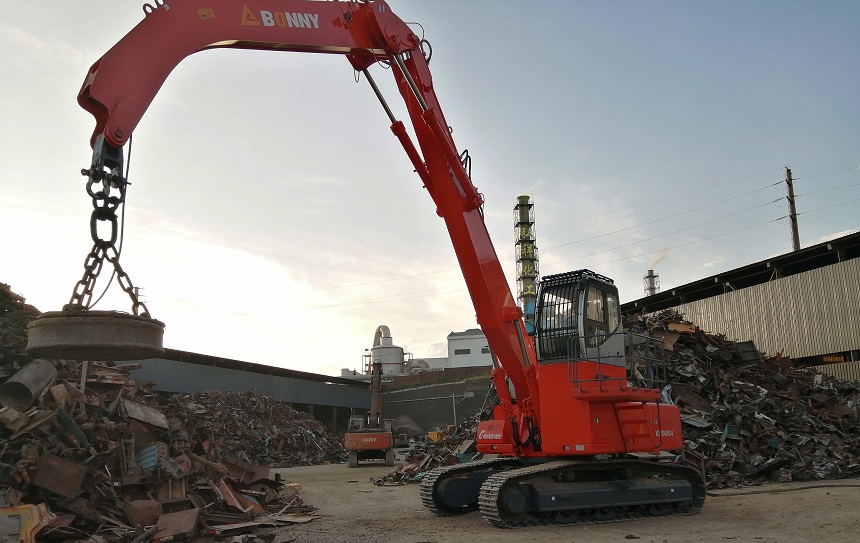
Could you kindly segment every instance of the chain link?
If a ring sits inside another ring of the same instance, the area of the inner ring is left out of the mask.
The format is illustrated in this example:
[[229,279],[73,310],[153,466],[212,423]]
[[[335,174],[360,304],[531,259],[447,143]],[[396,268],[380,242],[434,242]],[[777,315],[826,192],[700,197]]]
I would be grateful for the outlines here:
[[[83,277],[76,283],[69,304],[64,307],[64,311],[88,311],[92,306],[93,291],[98,277],[106,260],[112,264],[120,286],[129,296],[132,302],[133,315],[151,318],[148,309],[140,300],[128,274],[124,271],[119,262],[120,253],[115,246],[119,233],[117,210],[124,204],[127,181],[122,175],[123,160],[122,149],[111,146],[104,142],[104,136],[99,135],[93,147],[93,159],[91,169],[80,170],[82,174],[88,177],[86,188],[87,194],[91,197],[93,208],[90,219],[90,232],[94,245],[85,260]],[[105,240],[99,236],[98,227],[100,222],[107,222],[110,227],[110,234]],[[101,184],[100,190],[93,190],[95,184]],[[113,188],[118,192],[118,196],[110,194]]]
[[94,244],[93,248],[87,256],[84,263],[85,271],[83,277],[78,281],[73,290],[73,293],[68,306],[64,310],[73,308],[86,309],[90,307],[94,285],[103,265],[104,259],[98,244]]
[[104,248],[105,258],[114,265],[119,285],[130,297],[132,301],[132,310],[134,315],[150,318],[150,315],[146,307],[139,299],[134,287],[128,274],[124,271],[119,262],[119,254],[113,245]]

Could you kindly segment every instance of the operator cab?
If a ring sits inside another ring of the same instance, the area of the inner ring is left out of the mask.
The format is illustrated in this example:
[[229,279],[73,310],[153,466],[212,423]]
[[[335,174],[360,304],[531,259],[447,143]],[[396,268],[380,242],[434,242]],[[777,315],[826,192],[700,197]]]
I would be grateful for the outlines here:
[[619,366],[625,366],[624,341],[621,326],[618,291],[612,279],[584,269],[545,277],[541,280],[535,318],[535,342],[540,363],[565,362],[575,360],[592,360]]

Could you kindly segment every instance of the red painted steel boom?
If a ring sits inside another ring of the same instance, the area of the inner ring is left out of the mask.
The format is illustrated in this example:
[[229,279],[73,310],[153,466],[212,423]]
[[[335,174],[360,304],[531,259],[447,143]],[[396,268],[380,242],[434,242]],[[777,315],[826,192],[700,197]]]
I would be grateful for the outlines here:
[[[187,0],[160,0],[144,6],[145,18],[91,67],[78,96],[78,103],[97,119],[93,138],[102,133],[107,143],[118,148],[125,144],[171,71],[188,55],[207,49],[226,48],[344,54],[355,70],[364,71],[378,61],[388,63],[405,102],[420,151],[415,147],[401,122],[393,119],[391,128],[400,141],[445,222],[475,308],[478,321],[501,368],[494,373],[497,385],[509,377],[516,393],[519,415],[539,425],[538,396],[535,375],[536,358],[533,346],[526,335],[521,312],[514,299],[485,226],[481,208],[483,200],[465,171],[436,96],[428,63],[420,49],[420,40],[384,1],[353,2],[300,0],[208,0],[204,3]],[[500,393],[504,401],[507,387],[501,386]],[[509,399],[503,403],[511,410]]]

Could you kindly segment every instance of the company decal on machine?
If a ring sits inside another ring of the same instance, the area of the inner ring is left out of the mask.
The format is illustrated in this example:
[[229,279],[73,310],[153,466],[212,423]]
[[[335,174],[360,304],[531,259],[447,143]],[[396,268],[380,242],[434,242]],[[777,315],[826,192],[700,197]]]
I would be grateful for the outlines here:
[[481,430],[478,434],[478,439],[487,440],[499,440],[503,437],[501,433],[494,433],[491,431]]
[[658,430],[654,432],[657,437],[673,437],[674,435],[674,431],[672,430]]
[[378,440],[374,437],[366,437],[362,438],[362,440],[363,443],[373,443],[377,441]]
[[243,11],[241,25],[246,26],[286,27],[295,28],[319,28],[319,14],[307,13],[286,12],[261,10],[256,14],[245,5]]

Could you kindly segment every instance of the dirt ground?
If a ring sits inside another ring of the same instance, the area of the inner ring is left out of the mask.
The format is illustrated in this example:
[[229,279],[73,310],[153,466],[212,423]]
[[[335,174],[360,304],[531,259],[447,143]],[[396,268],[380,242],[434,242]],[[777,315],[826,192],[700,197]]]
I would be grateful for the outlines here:
[[342,465],[301,467],[277,470],[287,481],[301,483],[300,497],[308,504],[316,506],[321,517],[305,524],[297,524],[278,529],[275,543],[296,542],[338,543],[342,542],[391,543],[459,543],[539,541],[543,543],[616,542],[627,540],[660,543],[695,542],[715,543],[730,540],[742,542],[798,542],[855,543],[860,541],[860,480],[851,480],[761,485],[740,490],[730,489],[711,492],[701,512],[692,516],[665,517],[600,525],[531,527],[508,530],[491,527],[477,512],[457,517],[438,517],[426,510],[419,499],[417,483],[398,486],[374,486],[370,480],[392,470],[380,464],[364,464],[352,469]]

